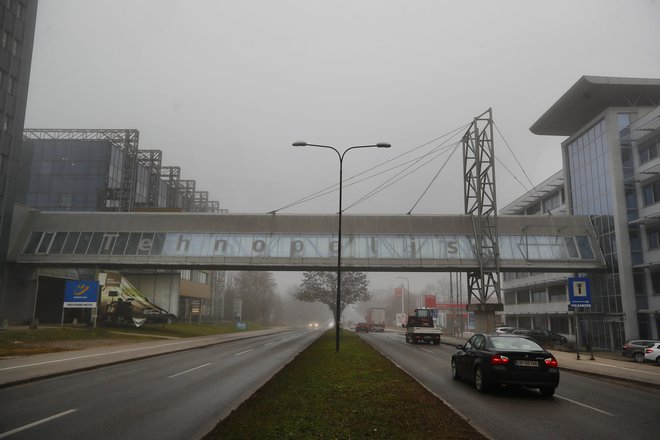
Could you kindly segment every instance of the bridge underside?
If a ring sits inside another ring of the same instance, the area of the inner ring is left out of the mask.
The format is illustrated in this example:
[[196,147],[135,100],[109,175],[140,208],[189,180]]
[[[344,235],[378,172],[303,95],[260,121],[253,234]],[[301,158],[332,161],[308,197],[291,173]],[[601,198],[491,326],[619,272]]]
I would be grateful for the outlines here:
[[[159,213],[101,213],[41,212],[21,207],[14,218],[13,239],[8,259],[10,263],[34,267],[169,268],[199,268],[221,270],[257,270],[288,271],[335,270],[337,263],[337,215],[278,215]],[[449,272],[479,270],[473,227],[473,217],[468,215],[343,215],[342,269],[361,271]],[[498,216],[500,272],[588,272],[605,270],[606,265],[588,217],[566,216]]]

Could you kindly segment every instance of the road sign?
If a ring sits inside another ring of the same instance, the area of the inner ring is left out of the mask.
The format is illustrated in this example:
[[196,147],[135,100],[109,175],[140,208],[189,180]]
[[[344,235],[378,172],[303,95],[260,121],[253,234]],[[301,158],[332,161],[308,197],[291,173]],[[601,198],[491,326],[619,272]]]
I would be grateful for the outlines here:
[[568,278],[569,296],[569,302],[572,307],[591,307],[591,295],[589,278]]
[[93,308],[97,307],[99,285],[99,281],[91,281],[77,280],[75,281],[67,280],[65,286],[65,293],[63,307],[66,308]]

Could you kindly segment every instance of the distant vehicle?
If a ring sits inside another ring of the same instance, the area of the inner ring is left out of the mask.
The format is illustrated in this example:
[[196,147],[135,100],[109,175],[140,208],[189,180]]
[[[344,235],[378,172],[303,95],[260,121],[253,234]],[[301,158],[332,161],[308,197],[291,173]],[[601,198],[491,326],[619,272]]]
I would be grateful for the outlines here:
[[530,388],[538,388],[542,397],[551,397],[559,384],[559,374],[558,363],[554,356],[529,337],[520,335],[475,334],[463,345],[455,346],[459,351],[451,356],[451,374],[454,379],[464,378],[474,382],[475,388],[480,392],[487,392],[492,386],[499,385],[524,386]]
[[383,332],[385,328],[385,316],[386,308],[381,308],[372,307],[367,310],[366,321],[370,328],[370,331],[378,331]]
[[356,324],[350,324],[349,327],[350,330],[355,330],[356,328]]
[[498,334],[510,333],[511,331],[515,330],[515,327],[507,326],[500,326],[502,327],[498,327],[495,329],[495,333]]
[[312,322],[308,324],[308,327],[313,329],[317,329],[319,326],[318,322]]
[[442,328],[436,328],[431,313],[431,309],[415,309],[414,315],[408,316],[407,321],[405,325],[406,329],[406,342],[414,344],[421,342],[432,343],[436,345],[440,345],[442,333]]
[[645,362],[645,349],[651,347],[655,343],[660,341],[649,340],[633,339],[628,339],[624,344],[622,348],[622,355],[627,357],[631,357],[636,362],[641,363]]
[[367,332],[367,334],[370,330],[369,329],[369,325],[366,323],[357,323],[356,326],[355,331],[358,332]]
[[660,342],[655,342],[652,346],[645,349],[645,355],[644,357],[646,362],[654,362],[657,364],[656,365],[660,366]]
[[526,334],[538,342],[542,344],[560,344],[562,345],[567,343],[567,338],[564,336],[549,330],[541,329],[531,329],[533,330],[528,330]]

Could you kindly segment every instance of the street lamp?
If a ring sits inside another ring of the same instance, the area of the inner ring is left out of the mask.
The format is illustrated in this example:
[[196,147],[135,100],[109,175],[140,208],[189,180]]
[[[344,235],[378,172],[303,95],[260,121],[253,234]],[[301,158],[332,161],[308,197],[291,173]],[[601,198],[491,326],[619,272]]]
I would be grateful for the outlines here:
[[[407,281],[407,307],[405,313],[407,316],[410,303],[410,286],[409,279],[405,277],[399,276],[395,278],[403,279]],[[403,294],[402,296],[402,304],[403,302]]]
[[389,148],[392,146],[387,143],[380,143],[372,145],[367,145],[353,146],[348,148],[341,153],[337,148],[330,146],[317,144],[313,144],[301,141],[298,141],[291,144],[295,147],[316,147],[330,149],[336,152],[339,159],[339,201],[338,222],[337,277],[337,287],[336,310],[335,322],[336,336],[336,352],[339,352],[340,329],[339,327],[340,323],[341,273],[342,236],[342,197],[343,175],[343,159],[347,152],[354,149],[363,148]]

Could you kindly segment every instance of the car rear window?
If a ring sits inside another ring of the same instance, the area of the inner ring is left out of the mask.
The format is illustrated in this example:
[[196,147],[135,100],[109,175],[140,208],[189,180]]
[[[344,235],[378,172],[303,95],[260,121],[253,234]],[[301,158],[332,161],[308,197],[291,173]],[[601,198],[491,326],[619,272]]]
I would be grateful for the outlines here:
[[490,339],[493,347],[497,349],[514,350],[543,350],[543,348],[533,341],[526,338],[510,337],[491,337]]

